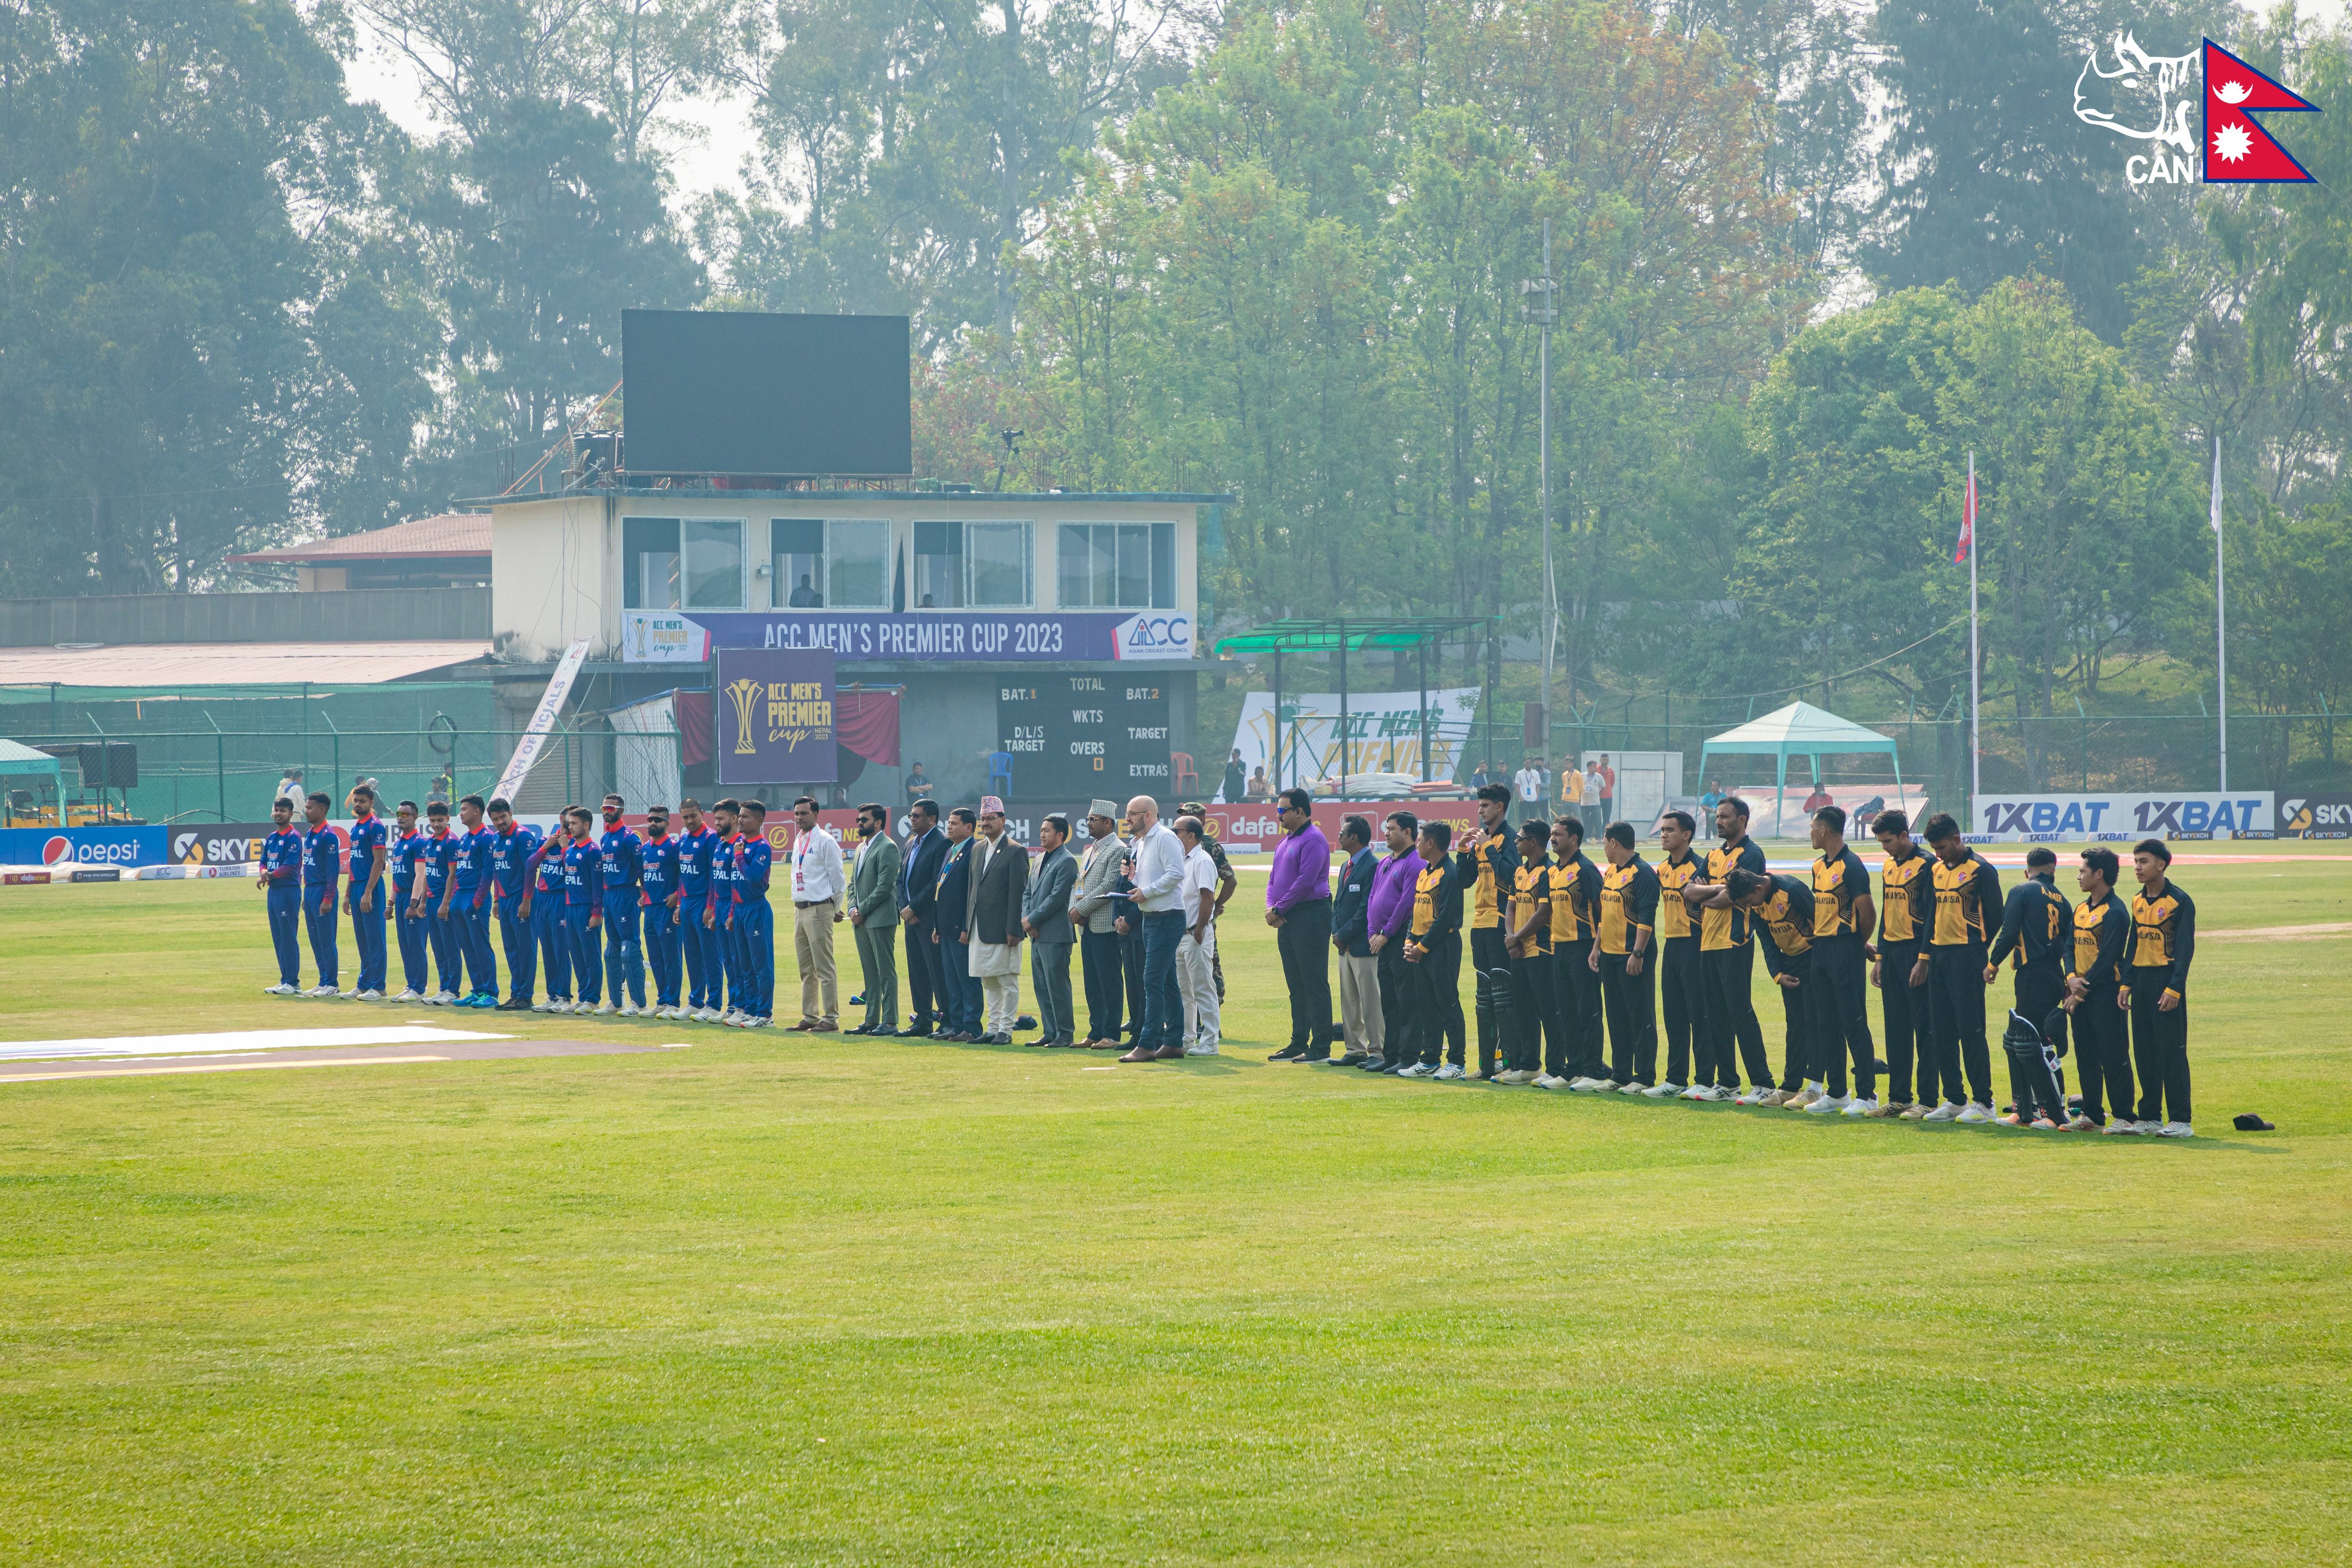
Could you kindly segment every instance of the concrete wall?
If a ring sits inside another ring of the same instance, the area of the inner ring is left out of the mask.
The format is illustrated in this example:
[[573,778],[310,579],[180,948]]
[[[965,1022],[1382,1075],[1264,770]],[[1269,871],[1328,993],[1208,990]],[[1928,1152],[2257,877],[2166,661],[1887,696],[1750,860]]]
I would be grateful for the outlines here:
[[144,644],[192,643],[351,642],[457,639],[491,636],[494,591],[477,587],[353,591],[335,593],[253,592],[83,596],[0,601],[0,646],[50,646],[60,643]]

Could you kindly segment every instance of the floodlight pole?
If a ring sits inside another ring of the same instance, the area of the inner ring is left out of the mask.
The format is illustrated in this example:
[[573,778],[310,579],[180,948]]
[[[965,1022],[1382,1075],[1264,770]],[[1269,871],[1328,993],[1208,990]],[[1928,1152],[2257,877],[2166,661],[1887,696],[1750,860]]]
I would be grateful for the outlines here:
[[1521,294],[1540,294],[1541,307],[1533,309],[1522,301],[1522,317],[1539,323],[1539,480],[1542,563],[1545,593],[1541,699],[1543,727],[1538,768],[1549,759],[1552,708],[1552,663],[1558,626],[1558,606],[1553,559],[1552,518],[1549,482],[1549,350],[1550,329],[1558,316],[1554,304],[1555,284],[1551,275],[1551,222],[1546,217],[1543,227],[1543,275],[1541,279],[1522,281]]

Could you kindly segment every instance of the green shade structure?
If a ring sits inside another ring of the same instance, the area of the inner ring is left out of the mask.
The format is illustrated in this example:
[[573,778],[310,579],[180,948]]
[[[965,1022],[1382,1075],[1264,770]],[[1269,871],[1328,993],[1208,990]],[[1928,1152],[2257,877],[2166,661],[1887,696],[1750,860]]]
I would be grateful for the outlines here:
[[1707,739],[1703,745],[1698,777],[1703,783],[1709,777],[1708,761],[1715,755],[1770,755],[1776,758],[1776,794],[1774,823],[1780,825],[1789,759],[1792,755],[1811,758],[1816,780],[1822,777],[1821,758],[1825,755],[1882,752],[1890,758],[1899,790],[1901,779],[1897,745],[1893,738],[1803,702],[1797,702]]

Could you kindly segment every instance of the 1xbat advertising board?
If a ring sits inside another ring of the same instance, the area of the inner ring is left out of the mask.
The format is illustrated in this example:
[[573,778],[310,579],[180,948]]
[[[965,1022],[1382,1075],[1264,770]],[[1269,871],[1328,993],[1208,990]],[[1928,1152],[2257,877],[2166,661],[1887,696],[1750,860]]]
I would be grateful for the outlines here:
[[1987,794],[1977,801],[1976,831],[1979,838],[2005,841],[2070,841],[2179,838],[2270,837],[2275,833],[2275,794],[2267,790],[2160,793]]

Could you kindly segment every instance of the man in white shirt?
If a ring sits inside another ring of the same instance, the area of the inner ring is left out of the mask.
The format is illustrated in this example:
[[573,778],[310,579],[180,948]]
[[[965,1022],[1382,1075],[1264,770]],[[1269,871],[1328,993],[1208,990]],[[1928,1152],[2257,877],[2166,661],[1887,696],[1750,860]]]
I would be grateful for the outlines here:
[[1185,851],[1174,833],[1160,822],[1157,801],[1141,794],[1128,801],[1126,816],[1130,831],[1129,852],[1133,859],[1134,902],[1140,915],[1144,947],[1139,1029],[1135,1047],[1118,1060],[1134,1062],[1181,1058],[1182,998],[1176,973],[1176,955],[1188,924],[1181,904]]
[[1187,924],[1177,952],[1177,973],[1183,1010],[1183,1055],[1217,1056],[1222,1024],[1214,979],[1214,903],[1221,883],[1214,861],[1202,845],[1202,823],[1197,817],[1181,816],[1174,824],[1176,836],[1185,850],[1180,906]]
[[1514,785],[1518,799],[1528,807],[1539,808],[1544,800],[1548,781],[1545,771],[1533,758],[1523,761],[1523,765],[1514,777]]
[[791,852],[795,957],[801,979],[802,1016],[792,1030],[836,1031],[838,1010],[833,924],[842,919],[841,906],[846,890],[842,852],[837,839],[818,826],[816,800],[804,794],[793,805],[796,831]]

